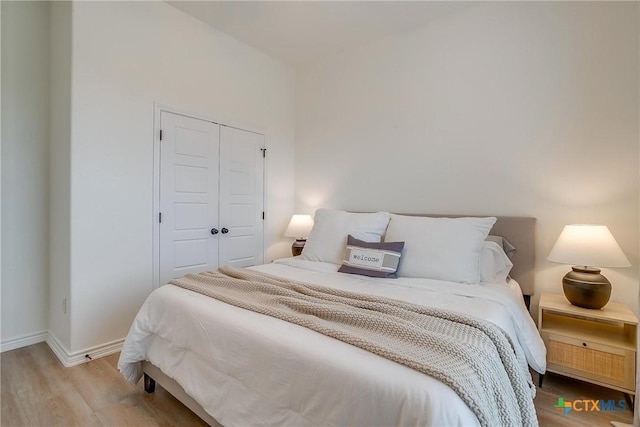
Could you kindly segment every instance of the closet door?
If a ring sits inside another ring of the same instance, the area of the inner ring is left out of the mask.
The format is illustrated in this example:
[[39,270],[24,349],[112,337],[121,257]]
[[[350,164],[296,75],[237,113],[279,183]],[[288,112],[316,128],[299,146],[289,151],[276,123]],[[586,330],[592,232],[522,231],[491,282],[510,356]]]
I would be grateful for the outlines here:
[[186,274],[218,269],[218,242],[220,233],[215,231],[218,227],[219,149],[219,125],[210,122],[162,111],[161,116],[162,135],[160,145],[160,182],[159,273],[160,285],[167,283],[170,279],[180,277]]
[[223,229],[219,241],[219,265],[231,265],[235,267],[244,267],[263,263],[264,185],[264,135],[224,126],[220,126],[220,224]]

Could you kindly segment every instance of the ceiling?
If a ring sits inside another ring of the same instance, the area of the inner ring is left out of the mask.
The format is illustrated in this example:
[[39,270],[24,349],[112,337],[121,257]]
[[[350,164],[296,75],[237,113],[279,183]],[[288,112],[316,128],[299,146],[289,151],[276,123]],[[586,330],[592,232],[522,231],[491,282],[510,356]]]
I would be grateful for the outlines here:
[[469,2],[421,1],[166,1],[171,5],[217,29],[256,48],[292,66],[308,64],[343,51],[351,50],[380,38],[421,27],[434,20],[469,6]]

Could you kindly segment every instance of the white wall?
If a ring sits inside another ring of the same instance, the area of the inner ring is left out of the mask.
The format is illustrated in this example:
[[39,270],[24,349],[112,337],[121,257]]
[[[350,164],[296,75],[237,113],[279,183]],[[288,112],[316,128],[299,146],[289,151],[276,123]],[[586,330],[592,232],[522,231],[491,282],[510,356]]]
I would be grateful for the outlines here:
[[639,42],[638,3],[481,2],[472,4],[417,31],[383,39],[356,51],[333,57],[298,71],[296,90],[296,211],[311,212],[321,205],[355,210],[535,216],[537,220],[537,296],[542,292],[561,292],[560,281],[569,267],[546,262],[546,257],[565,223],[591,222],[608,224],[633,266],[626,269],[606,269],[602,272],[613,282],[612,300],[627,303],[637,310],[639,251],[639,109],[638,60]]
[[[0,201],[0,309],[2,304],[2,243],[2,204]],[[1,111],[2,109],[0,100],[0,200],[2,195],[2,160],[1,162],[2,156],[1,157],[2,150],[2,125],[1,121],[2,116]],[[0,4],[0,46],[2,37],[1,32],[2,12],[2,8]],[[2,81],[2,56],[0,51],[0,82]],[[2,324],[1,315],[0,318],[0,347],[2,347],[2,335],[1,330]],[[1,99],[1,85],[0,83],[0,97]]]
[[50,260],[49,279],[49,330],[65,351],[69,351],[71,344],[71,316],[69,298],[71,294],[71,278],[70,274],[71,252],[70,240],[71,220],[70,204],[71,186],[71,47],[72,22],[71,18],[72,6],[70,2],[56,1],[51,3],[49,48],[50,46],[50,103],[49,107],[50,121],[50,178],[49,182],[50,212],[49,222],[50,226],[49,253]]
[[71,352],[122,338],[127,332],[136,313],[152,286],[152,224],[153,112],[154,102],[203,115],[228,123],[261,130],[266,134],[268,147],[267,204],[267,260],[287,254],[290,242],[281,236],[293,208],[294,70],[209,27],[163,2],[76,2],[72,9],[71,134]]
[[2,274],[1,339],[3,350],[35,340],[40,341],[47,329],[48,259],[48,139],[49,124],[48,109],[49,85],[48,78],[49,58],[48,53],[49,7],[47,2],[3,2],[1,3],[2,71],[2,207]]

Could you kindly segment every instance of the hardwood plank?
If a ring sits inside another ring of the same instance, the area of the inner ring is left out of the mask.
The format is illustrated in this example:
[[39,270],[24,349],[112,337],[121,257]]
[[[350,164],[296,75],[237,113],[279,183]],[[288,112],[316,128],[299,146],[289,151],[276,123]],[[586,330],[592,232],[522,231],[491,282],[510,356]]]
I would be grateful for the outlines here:
[[15,393],[46,393],[53,395],[71,391],[73,387],[68,380],[69,371],[60,363],[45,343],[40,343],[35,345],[2,354],[2,378],[10,378]]
[[139,393],[135,396],[142,396],[142,401],[141,405],[144,406],[146,411],[154,416],[162,425],[177,426],[199,426],[206,427],[209,425],[198,417],[158,384],[155,392],[151,394],[144,392],[144,387],[141,381],[138,385]]
[[119,402],[124,397],[135,391],[135,386],[127,382],[115,368],[103,359],[98,359],[69,369],[69,378],[71,382],[93,410],[96,411]]
[[0,415],[0,425],[9,427],[16,426],[29,425],[28,419],[25,412],[17,399],[17,393],[13,390],[14,386],[13,383],[3,378],[0,394],[1,410]]
[[153,415],[141,409],[138,405],[126,403],[125,401],[120,401],[120,402],[107,406],[96,412],[95,414],[99,421],[100,425],[107,426],[130,426],[134,427],[141,426],[156,427],[162,425],[153,416]]
[[46,406],[41,410],[36,407],[27,414],[31,425],[73,426],[93,426],[97,425],[93,412],[76,390],[60,394],[42,400]]
[[111,367],[117,371],[118,370],[117,366],[120,355],[120,352],[117,352],[103,357],[103,361],[104,359]]
[[19,422],[10,418],[4,417],[12,414],[2,414],[3,420],[2,425],[61,426],[91,426],[96,425],[91,409],[82,398],[76,390],[51,396],[47,393],[42,393],[20,392],[11,396],[13,405],[24,415]]
[[205,426],[207,425],[160,386],[154,394],[144,393],[142,381],[135,385],[128,383],[117,370],[119,352],[72,368],[64,368],[46,344],[42,343],[0,354],[1,369],[1,391],[2,411],[0,422],[1,426],[112,426],[116,425],[147,426]]
[[[1,363],[2,383],[3,393],[2,398],[3,404],[2,425],[75,425],[88,424],[91,413],[85,402],[69,382],[67,376],[68,372],[55,357],[46,344],[42,343],[36,345],[2,354]],[[12,406],[5,414],[5,400]],[[18,412],[19,420],[13,418],[13,412]]]

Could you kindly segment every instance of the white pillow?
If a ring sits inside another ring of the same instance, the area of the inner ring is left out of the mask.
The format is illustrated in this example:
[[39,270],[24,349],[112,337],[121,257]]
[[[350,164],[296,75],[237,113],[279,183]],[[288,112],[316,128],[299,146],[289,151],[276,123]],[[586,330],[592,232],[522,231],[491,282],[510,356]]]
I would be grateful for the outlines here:
[[480,254],[480,283],[506,283],[506,280],[513,266],[513,264],[501,246],[494,241],[485,241]]
[[389,212],[365,213],[350,213],[345,211],[320,208],[314,214],[314,224],[301,255],[302,259],[313,261],[328,262],[341,265],[345,255],[347,236],[351,235],[357,239],[369,242],[380,242],[389,222]]
[[516,247],[510,242],[505,238],[501,236],[489,235],[485,240],[488,241],[494,242],[499,245],[510,260],[514,256],[517,251]]
[[385,241],[405,241],[405,246],[397,273],[399,277],[419,277],[451,281],[463,283],[480,283],[479,264],[480,253],[485,239],[496,220],[496,217],[480,218],[437,218],[405,216],[392,214],[385,237]]

